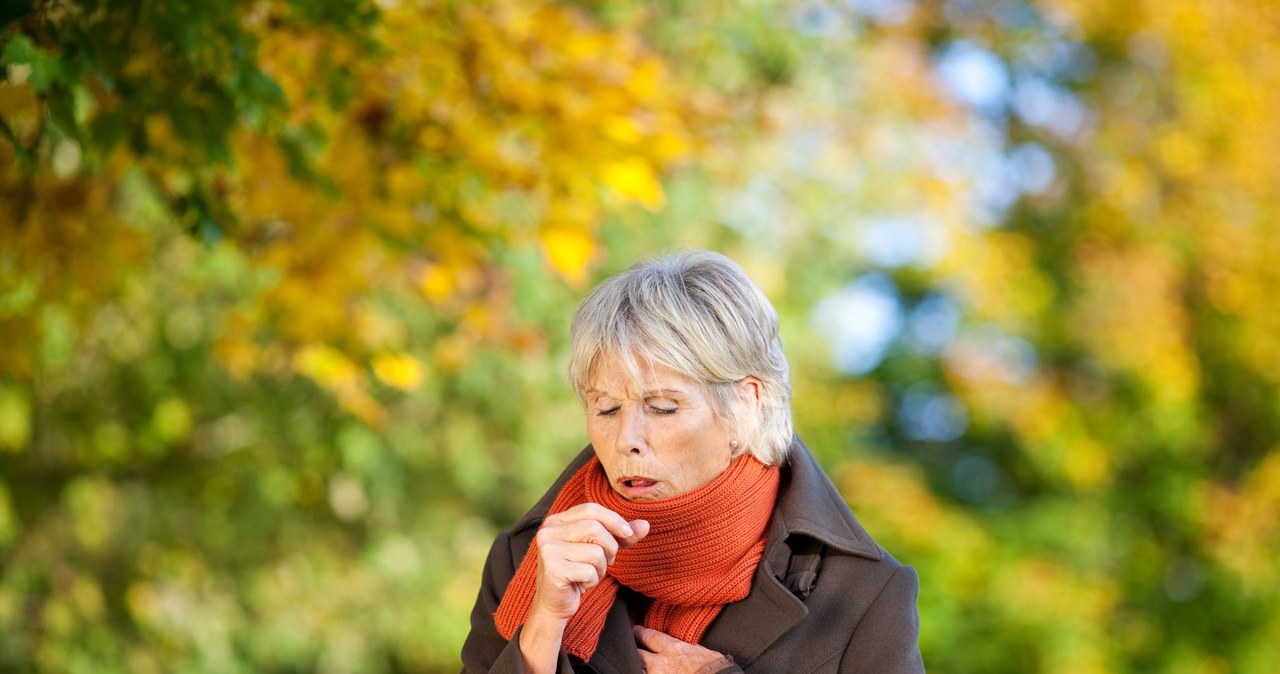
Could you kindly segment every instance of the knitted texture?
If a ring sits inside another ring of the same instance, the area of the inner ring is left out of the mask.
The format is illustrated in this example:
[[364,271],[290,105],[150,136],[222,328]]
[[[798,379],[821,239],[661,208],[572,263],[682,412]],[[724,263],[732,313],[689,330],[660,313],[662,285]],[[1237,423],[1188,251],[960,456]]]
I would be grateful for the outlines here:
[[[578,611],[568,622],[562,642],[565,651],[587,661],[594,652],[608,611],[616,598],[619,582],[653,599],[643,624],[690,643],[697,643],[725,605],[746,598],[765,546],[767,526],[776,500],[780,477],[777,467],[765,467],[749,454],[734,460],[718,478],[698,489],[671,498],[652,501],[628,501],[612,489],[601,464],[595,457],[574,474],[560,491],[548,514],[560,513],[582,503],[597,502],[629,520],[646,519],[651,530],[643,540],[617,554],[604,580],[582,594]],[[513,577],[494,617],[499,631],[509,641],[528,615],[536,589],[537,549],[532,546]]]

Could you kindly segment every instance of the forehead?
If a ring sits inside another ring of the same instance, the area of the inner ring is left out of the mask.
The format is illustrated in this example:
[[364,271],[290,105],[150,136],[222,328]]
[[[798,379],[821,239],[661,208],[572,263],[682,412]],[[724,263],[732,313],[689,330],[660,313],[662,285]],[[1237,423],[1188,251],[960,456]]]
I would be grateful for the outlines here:
[[587,380],[587,391],[614,394],[635,394],[660,390],[669,390],[691,392],[700,389],[699,382],[670,367],[646,357],[637,355],[630,359],[624,359],[614,354],[605,352],[600,354],[590,371]]

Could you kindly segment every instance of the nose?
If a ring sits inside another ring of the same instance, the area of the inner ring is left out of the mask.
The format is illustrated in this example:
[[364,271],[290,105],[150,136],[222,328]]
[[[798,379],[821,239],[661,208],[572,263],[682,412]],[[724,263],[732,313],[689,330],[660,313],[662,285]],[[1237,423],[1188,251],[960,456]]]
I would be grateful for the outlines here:
[[641,405],[624,404],[619,411],[620,419],[617,435],[615,439],[615,450],[622,454],[637,456],[647,453],[648,449],[645,431],[645,422],[643,410]]

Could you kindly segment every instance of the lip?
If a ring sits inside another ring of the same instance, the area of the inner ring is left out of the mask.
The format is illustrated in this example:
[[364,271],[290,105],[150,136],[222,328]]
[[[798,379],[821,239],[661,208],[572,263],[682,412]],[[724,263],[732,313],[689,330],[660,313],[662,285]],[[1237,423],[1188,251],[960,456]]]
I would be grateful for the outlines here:
[[619,477],[615,482],[616,489],[623,497],[629,500],[634,500],[648,498],[654,496],[662,486],[660,481],[641,476],[624,475]]

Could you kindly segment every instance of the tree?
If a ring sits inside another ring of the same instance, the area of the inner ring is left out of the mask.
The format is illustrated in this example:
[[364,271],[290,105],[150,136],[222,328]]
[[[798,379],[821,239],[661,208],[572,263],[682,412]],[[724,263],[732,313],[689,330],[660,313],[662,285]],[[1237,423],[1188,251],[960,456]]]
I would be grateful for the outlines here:
[[[660,175],[689,150],[688,126],[709,113],[681,103],[664,63],[624,25],[606,26],[578,7],[548,3],[407,3],[386,9],[319,3],[205,3],[198,7],[110,2],[32,4],[5,18],[0,114],[8,140],[0,148],[5,212],[0,413],[0,542],[3,546],[6,666],[75,671],[451,669],[471,592],[462,585],[492,531],[468,505],[507,513],[513,484],[545,480],[555,458],[539,453],[563,438],[533,424],[537,412],[560,418],[574,409],[542,395],[549,386],[548,345],[564,339],[540,308],[581,287],[597,251],[596,227],[610,208],[661,206]],[[536,469],[491,474],[511,462]],[[511,395],[490,400],[499,385]]]
[[0,621],[0,666],[55,671],[453,671],[484,554],[494,533],[525,510],[584,441],[579,407],[561,378],[571,306],[592,282],[651,252],[692,245],[723,249],[741,261],[779,308],[793,372],[797,426],[877,540],[921,572],[922,647],[931,671],[1271,671],[1275,666],[1280,440],[1276,313],[1264,310],[1276,269],[1274,183],[1277,15],[1259,4],[1044,2],[383,2],[157,3],[123,1],[11,3],[0,16],[0,416]]

